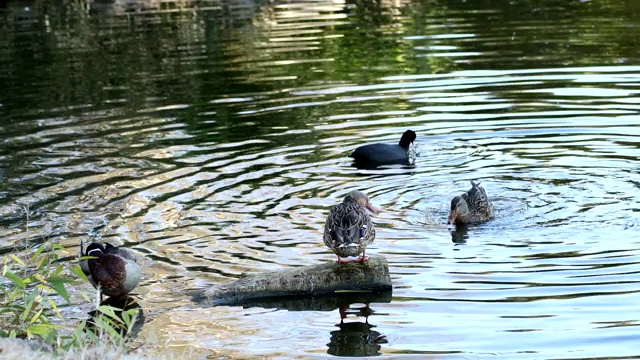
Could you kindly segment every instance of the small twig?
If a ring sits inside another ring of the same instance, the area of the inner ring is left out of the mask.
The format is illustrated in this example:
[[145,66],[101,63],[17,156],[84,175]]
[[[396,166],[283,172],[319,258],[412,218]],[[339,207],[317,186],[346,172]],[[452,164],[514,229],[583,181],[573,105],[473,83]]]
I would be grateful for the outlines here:
[[23,208],[26,213],[26,232],[30,231],[29,230],[29,205],[27,204],[22,206],[24,207]]

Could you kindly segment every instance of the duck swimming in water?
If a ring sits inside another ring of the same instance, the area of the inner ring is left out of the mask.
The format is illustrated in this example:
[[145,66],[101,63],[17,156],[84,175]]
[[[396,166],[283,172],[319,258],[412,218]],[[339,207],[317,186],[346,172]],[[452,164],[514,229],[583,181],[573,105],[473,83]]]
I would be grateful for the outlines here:
[[375,240],[375,230],[371,218],[367,212],[366,209],[376,214],[381,211],[373,206],[365,194],[357,190],[350,191],[342,202],[332,207],[327,218],[324,231],[324,243],[337,255],[339,263],[345,263],[350,262],[340,258],[353,257],[363,255],[355,261],[363,262],[369,258],[365,256],[365,248]]
[[416,133],[411,130],[406,130],[402,136],[398,144],[389,144],[377,143],[361,146],[355,149],[350,156],[353,158],[357,166],[364,167],[374,167],[379,165],[392,164],[402,164],[409,163],[410,158],[408,153],[411,145],[416,140]]
[[106,243],[104,245],[98,242],[94,242],[87,246],[86,252],[85,252],[81,241],[80,252],[79,257],[89,256],[93,258],[83,259],[79,260],[79,264],[83,272],[88,278],[90,283],[103,294],[112,297],[121,297],[128,294],[139,284],[141,277],[141,272],[135,257],[129,250]]
[[448,224],[454,224],[458,223],[467,224],[483,222],[491,219],[494,215],[494,211],[493,206],[490,201],[484,188],[478,183],[471,181],[471,189],[459,196],[455,196],[451,201],[451,205],[448,220]]

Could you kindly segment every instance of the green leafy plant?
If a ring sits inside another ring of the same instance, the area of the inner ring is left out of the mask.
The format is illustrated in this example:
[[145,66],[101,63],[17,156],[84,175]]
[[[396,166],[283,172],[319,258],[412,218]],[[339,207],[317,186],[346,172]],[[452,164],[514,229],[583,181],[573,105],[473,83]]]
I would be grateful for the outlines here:
[[1,337],[26,338],[38,337],[49,344],[55,342],[58,336],[57,330],[58,325],[52,324],[50,316],[54,315],[63,321],[63,318],[53,297],[55,295],[62,297],[69,305],[70,299],[64,284],[74,281],[62,272],[66,269],[59,263],[55,264],[58,259],[57,250],[62,248],[58,245],[51,245],[49,251],[45,252],[46,246],[41,247],[26,259],[22,259],[12,253],[4,258],[2,270],[2,277],[8,280],[4,282],[0,288],[0,318],[5,325],[0,331]]

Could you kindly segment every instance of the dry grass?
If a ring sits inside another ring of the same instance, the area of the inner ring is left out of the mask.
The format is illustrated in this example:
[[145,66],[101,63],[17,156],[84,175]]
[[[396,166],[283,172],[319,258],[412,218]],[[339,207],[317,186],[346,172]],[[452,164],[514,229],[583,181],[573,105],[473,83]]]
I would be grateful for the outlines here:
[[27,359],[34,360],[101,360],[113,359],[132,360],[157,359],[176,359],[176,357],[169,356],[161,354],[146,354],[142,351],[136,354],[128,354],[125,348],[111,345],[97,345],[86,347],[75,348],[63,353],[55,354],[45,344],[44,348],[39,342],[28,340],[4,338],[0,338],[0,358],[8,360],[23,360]]

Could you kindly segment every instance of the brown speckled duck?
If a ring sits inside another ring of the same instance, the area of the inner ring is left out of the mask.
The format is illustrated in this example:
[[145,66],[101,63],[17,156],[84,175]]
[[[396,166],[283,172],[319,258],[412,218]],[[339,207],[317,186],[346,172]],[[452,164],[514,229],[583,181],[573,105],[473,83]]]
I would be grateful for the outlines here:
[[467,224],[483,222],[491,219],[494,215],[494,211],[493,206],[490,201],[484,188],[478,183],[471,181],[471,189],[459,196],[457,196],[452,199],[448,220],[448,224],[462,223]]
[[365,255],[365,248],[375,240],[375,230],[371,219],[366,210],[367,209],[376,214],[381,211],[374,207],[369,201],[368,197],[363,193],[357,190],[353,190],[347,194],[342,203],[335,205],[331,209],[326,222],[324,232],[324,243],[337,255],[339,263],[344,263],[351,262],[340,258],[353,257],[363,255],[355,261],[362,262],[368,259]]
[[112,297],[122,297],[128,294],[139,284],[141,277],[141,272],[135,257],[129,250],[114,246],[108,243],[102,244],[98,242],[94,242],[87,246],[86,252],[84,251],[82,241],[79,256],[91,256],[92,258],[79,260],[79,264],[83,272],[88,278],[90,283],[103,294]]

